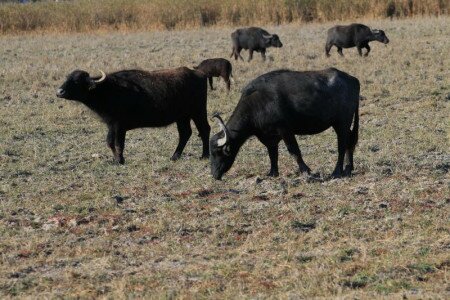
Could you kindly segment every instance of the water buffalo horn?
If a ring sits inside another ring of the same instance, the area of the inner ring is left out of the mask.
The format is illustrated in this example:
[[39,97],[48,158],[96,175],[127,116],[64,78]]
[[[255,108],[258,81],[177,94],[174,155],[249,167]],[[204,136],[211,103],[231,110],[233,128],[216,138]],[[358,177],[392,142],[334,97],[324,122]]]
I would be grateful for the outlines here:
[[220,147],[224,146],[227,142],[228,137],[227,135],[227,131],[228,131],[225,124],[224,123],[222,119],[218,113],[217,113],[213,115],[213,118],[216,118],[221,129],[224,133],[224,137],[217,140],[217,146]]
[[101,70],[99,70],[102,75],[100,79],[96,80],[94,80],[95,83],[99,83],[105,80],[106,78],[106,74]]

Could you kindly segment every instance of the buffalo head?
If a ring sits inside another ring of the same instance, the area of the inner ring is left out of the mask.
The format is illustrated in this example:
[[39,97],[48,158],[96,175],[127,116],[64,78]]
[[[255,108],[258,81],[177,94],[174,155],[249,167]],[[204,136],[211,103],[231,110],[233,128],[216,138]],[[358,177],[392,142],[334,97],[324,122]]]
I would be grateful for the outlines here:
[[274,47],[278,47],[279,48],[283,46],[283,45],[280,40],[278,35],[274,34],[270,34],[272,35],[263,35],[263,37],[265,41],[266,46],[270,47],[270,46]]
[[238,150],[240,150],[233,146],[233,141],[227,128],[222,119],[217,112],[212,118],[216,118],[221,129],[221,131],[213,136],[210,140],[210,154],[211,172],[214,178],[221,181],[223,174],[227,172],[231,167],[236,157]]
[[382,43],[387,44],[389,43],[389,40],[385,34],[385,32],[383,30],[375,29],[371,31],[375,39],[376,40]]
[[83,101],[88,94],[90,90],[94,89],[98,84],[106,79],[106,74],[100,70],[101,74],[101,77],[90,77],[89,73],[85,71],[79,70],[75,70],[68,76],[66,80],[62,85],[57,91],[56,96],[62,98],[69,100]]

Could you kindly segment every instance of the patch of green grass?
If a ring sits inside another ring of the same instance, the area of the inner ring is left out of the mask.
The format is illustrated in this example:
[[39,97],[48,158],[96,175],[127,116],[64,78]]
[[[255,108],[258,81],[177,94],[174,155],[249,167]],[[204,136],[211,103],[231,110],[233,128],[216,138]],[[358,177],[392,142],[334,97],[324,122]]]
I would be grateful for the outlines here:
[[350,249],[345,249],[340,251],[338,257],[338,261],[341,262],[351,261],[356,254],[360,253],[360,251],[358,249],[354,248],[348,248]]
[[392,281],[385,282],[378,284],[374,287],[374,290],[379,293],[385,295],[398,292],[399,291],[412,289],[412,285],[408,282],[403,280],[397,281],[399,280],[390,280]]
[[428,273],[432,273],[436,271],[436,268],[432,265],[428,263],[420,262],[422,263],[417,263],[408,265],[408,267],[411,271],[412,270],[419,272],[419,274],[423,275]]
[[296,257],[296,260],[300,263],[302,264],[310,262],[315,259],[315,257],[311,255],[300,255]]
[[299,232],[308,232],[316,228],[316,223],[312,221],[313,222],[303,222],[296,220],[295,220],[291,223],[291,227],[295,230]]
[[36,286],[36,283],[32,280],[34,279],[26,278],[21,278],[23,279],[19,279],[11,285],[1,290],[6,290],[6,294],[10,296],[18,296],[22,294],[27,292],[30,289]]
[[355,211],[354,210],[354,209],[349,206],[343,206],[345,207],[341,207],[338,211],[338,216],[341,218],[350,214]]
[[418,255],[421,256],[426,256],[428,255],[430,251],[430,247],[426,246],[425,247],[421,247],[418,251]]
[[353,289],[363,288],[365,287],[372,282],[376,281],[378,277],[374,276],[371,276],[365,273],[358,273],[351,278],[347,280],[344,280],[342,283],[343,286],[346,287]]

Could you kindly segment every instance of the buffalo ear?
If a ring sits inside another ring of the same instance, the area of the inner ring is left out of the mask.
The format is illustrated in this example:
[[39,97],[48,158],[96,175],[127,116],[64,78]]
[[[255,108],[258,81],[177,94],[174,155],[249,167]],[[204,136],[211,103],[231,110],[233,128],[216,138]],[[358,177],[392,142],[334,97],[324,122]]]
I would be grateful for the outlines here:
[[230,156],[231,152],[230,149],[230,145],[226,144],[228,145],[223,146],[222,150],[223,152],[226,156]]
[[90,90],[91,90],[95,88],[96,86],[96,82],[90,78],[89,77],[88,88]]
[[91,90],[95,88],[97,84],[103,82],[106,78],[106,73],[101,70],[99,70],[101,74],[101,77],[98,79],[94,79],[89,76],[89,90]]
[[271,41],[272,41],[273,35],[263,35],[264,42],[266,45],[270,45]]
[[91,78],[89,77],[88,85],[88,89],[91,90],[92,90],[96,88],[98,84],[98,82],[97,82]]

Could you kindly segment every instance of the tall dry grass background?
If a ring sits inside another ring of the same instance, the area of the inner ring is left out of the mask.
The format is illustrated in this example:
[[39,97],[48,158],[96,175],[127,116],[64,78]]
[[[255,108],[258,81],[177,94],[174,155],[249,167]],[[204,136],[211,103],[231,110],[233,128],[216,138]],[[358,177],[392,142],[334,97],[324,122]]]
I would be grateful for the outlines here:
[[176,29],[193,28],[216,25],[222,26],[233,25],[257,25],[270,24],[275,25],[298,22],[344,20],[358,18],[369,18],[400,17],[422,15],[448,15],[448,0],[268,0],[225,0],[221,1],[207,0],[190,1],[186,0],[154,0],[150,1],[140,0],[81,0],[79,1],[39,1],[25,5],[16,3],[5,3],[0,6],[0,33],[11,33],[27,31],[53,31],[57,32],[88,31],[102,29],[120,29],[124,30],[145,29]]

